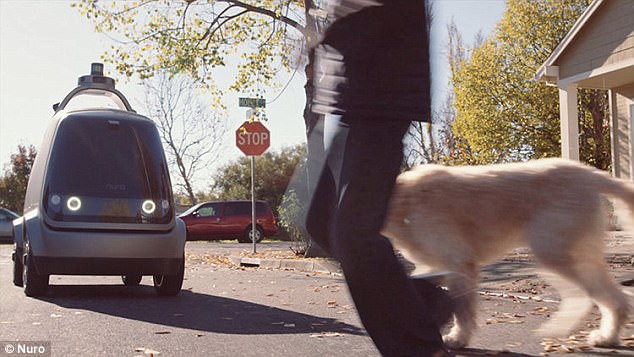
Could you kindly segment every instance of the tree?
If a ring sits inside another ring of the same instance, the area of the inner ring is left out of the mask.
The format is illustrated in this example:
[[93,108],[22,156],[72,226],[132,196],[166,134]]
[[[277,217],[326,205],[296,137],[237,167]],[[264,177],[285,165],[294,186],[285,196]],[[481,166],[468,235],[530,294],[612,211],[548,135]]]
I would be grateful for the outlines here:
[[[465,140],[461,140],[455,136],[452,129],[454,124],[456,113],[454,106],[455,97],[452,81],[449,81],[446,96],[441,108],[433,111],[431,123],[413,122],[408,132],[405,162],[405,168],[411,168],[414,164],[432,163],[465,164],[471,162],[471,151]],[[447,48],[447,59],[451,73],[455,73],[467,57],[470,49],[465,46],[461,35],[453,19],[447,26],[448,41]],[[484,42],[484,38],[481,33],[478,33],[472,48],[476,48]]]
[[302,202],[306,202],[304,198],[299,198],[297,192],[290,190],[284,195],[281,203],[278,209],[279,223],[280,225],[288,235],[293,243],[291,250],[298,255],[302,255],[309,257],[307,254],[311,246],[308,233],[305,228],[305,208]]
[[[509,0],[503,17],[493,35],[471,53],[470,57],[452,69],[452,82],[455,89],[456,120],[453,127],[454,136],[468,144],[471,151],[470,163],[478,164],[525,160],[535,158],[560,155],[560,140],[558,94],[556,89],[534,81],[534,75],[540,65],[544,62],[588,5],[589,0],[545,0],[539,1]],[[603,102],[604,95],[593,91],[580,95],[580,117],[589,123],[582,125],[587,142],[581,142],[583,159],[592,158],[591,162],[597,167],[606,168],[609,164],[609,150],[605,151],[607,130],[603,126],[607,102]],[[596,155],[591,152],[595,149],[604,150],[601,154]]]
[[596,167],[604,170],[608,170],[611,164],[611,157],[610,136],[608,115],[609,111],[609,100],[607,91],[594,89],[583,89],[578,91],[579,115],[581,133],[580,138],[580,159]]
[[31,145],[28,148],[23,145],[18,145],[18,153],[11,155],[10,168],[5,170],[5,174],[0,180],[0,206],[2,206],[16,212],[22,212],[24,208],[24,203],[28,182],[35,158],[37,154],[35,147]]
[[[257,199],[268,201],[274,212],[277,213],[288,185],[294,173],[297,166],[306,153],[306,145],[297,145],[293,147],[282,148],[280,152],[267,152],[260,156],[255,158],[255,193]],[[220,200],[251,199],[251,182],[250,159],[246,157],[241,157],[236,161],[228,164],[221,168],[213,179],[214,183],[210,193],[203,197],[208,200]]]
[[[312,48],[327,19],[318,8],[326,1],[312,0],[251,0],[181,1],[151,0],[139,2],[128,2],[84,0],[73,4],[80,12],[94,23],[96,31],[108,34],[119,43],[102,57],[106,62],[113,63],[119,72],[129,77],[136,75],[142,78],[148,78],[163,70],[186,73],[210,91],[213,98],[219,101],[225,88],[221,88],[216,81],[214,69],[225,66],[232,58],[239,57],[233,81],[227,85],[228,89],[260,96],[262,87],[277,84],[276,76],[282,69],[295,71],[306,62],[307,83],[306,88],[307,98],[311,97],[312,85],[311,54],[306,49]],[[311,102],[307,100],[305,114],[306,128],[312,127],[316,118],[309,109]]]
[[222,142],[222,136],[225,132],[225,128],[217,111],[212,111],[209,105],[202,102],[195,94],[193,81],[186,76],[161,72],[154,77],[143,82],[145,90],[147,111],[157,124],[161,138],[167,149],[166,152],[171,171],[176,173],[176,186],[184,190],[191,204],[197,204],[194,185],[197,174],[211,163],[218,155]]

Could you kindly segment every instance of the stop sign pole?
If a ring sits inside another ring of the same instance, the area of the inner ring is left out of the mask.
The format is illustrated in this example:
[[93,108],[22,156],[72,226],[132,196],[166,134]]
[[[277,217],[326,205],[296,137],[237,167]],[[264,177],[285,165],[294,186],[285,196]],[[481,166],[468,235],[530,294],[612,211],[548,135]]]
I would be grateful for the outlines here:
[[[270,132],[261,122],[246,120],[236,131],[236,146],[246,155],[250,157],[251,167],[251,182],[252,212],[252,219],[251,236],[253,247],[253,253],[257,253],[256,242],[256,234],[257,230],[256,221],[256,208],[255,185],[255,156],[259,156],[267,150],[270,145]],[[255,108],[257,105],[263,107],[265,104],[264,99],[240,98],[239,106],[244,107],[248,107]]]

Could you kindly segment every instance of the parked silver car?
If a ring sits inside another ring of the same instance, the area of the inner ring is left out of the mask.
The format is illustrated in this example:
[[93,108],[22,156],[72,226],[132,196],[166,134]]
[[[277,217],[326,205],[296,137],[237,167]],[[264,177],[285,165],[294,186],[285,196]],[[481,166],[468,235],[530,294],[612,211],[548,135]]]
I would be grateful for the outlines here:
[[5,208],[0,207],[0,243],[13,243],[13,228],[12,221],[19,217],[17,214]]
[[[158,295],[177,295],[182,286],[184,270],[185,225],[175,214],[169,174],[158,130],[151,120],[135,113],[124,96],[114,88],[114,79],[103,76],[103,66],[95,63],[90,75],[80,77],[79,86],[69,93],[59,105],[54,105],[55,113],[41,145],[33,166],[26,193],[24,213],[21,219],[14,221],[15,242],[14,259],[14,285],[23,286],[26,296],[44,295],[47,291],[50,275],[121,275],[125,285],[138,285],[143,275],[152,275]],[[71,110],[70,102],[78,96],[108,97],[119,108],[85,107]]]

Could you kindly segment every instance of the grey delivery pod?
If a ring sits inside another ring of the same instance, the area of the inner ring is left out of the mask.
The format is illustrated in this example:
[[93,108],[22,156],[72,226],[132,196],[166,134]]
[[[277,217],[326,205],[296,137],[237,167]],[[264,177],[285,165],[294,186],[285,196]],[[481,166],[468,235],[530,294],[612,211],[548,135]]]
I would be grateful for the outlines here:
[[45,295],[48,289],[50,275],[121,275],[125,285],[139,285],[143,275],[153,275],[154,287],[159,295],[172,296],[179,293],[183,282],[186,230],[183,221],[175,216],[174,204],[168,168],[157,128],[151,120],[134,112],[125,97],[115,89],[114,79],[103,76],[103,64],[93,63],[90,75],[79,77],[78,84],[60,103],[53,106],[55,113],[45,135],[34,163],[27,188],[23,216],[14,222],[15,247],[13,252],[14,268],[14,285],[23,286],[26,296]]

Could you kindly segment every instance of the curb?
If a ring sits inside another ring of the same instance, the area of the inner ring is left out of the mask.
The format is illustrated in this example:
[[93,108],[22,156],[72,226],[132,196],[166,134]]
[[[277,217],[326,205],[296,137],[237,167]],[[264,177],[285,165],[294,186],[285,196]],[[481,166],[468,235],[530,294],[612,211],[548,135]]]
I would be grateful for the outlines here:
[[339,265],[337,262],[330,260],[293,259],[268,259],[264,258],[232,257],[232,260],[235,265],[243,267],[255,267],[273,269],[281,269],[305,271],[332,274],[340,274],[341,270]]

